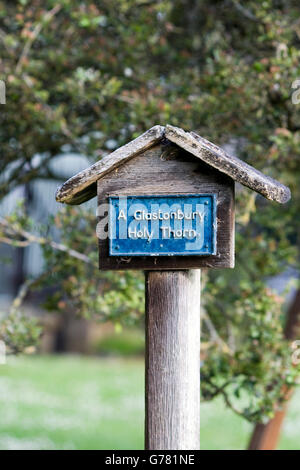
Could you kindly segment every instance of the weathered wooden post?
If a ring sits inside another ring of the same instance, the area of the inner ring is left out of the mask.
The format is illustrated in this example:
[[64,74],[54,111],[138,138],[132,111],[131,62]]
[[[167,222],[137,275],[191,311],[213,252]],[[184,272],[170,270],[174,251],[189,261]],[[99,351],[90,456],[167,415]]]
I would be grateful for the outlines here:
[[186,132],[179,128],[167,125],[153,127],[142,135],[70,179],[57,192],[56,197],[58,201],[70,204],[79,204],[98,194],[98,217],[97,232],[99,240],[99,265],[102,270],[115,270],[138,269],[146,272],[146,448],[153,450],[199,449],[200,442],[200,268],[234,268],[234,181],[239,182],[260,193],[269,199],[282,203],[287,202],[290,197],[289,189],[236,158],[228,155],[223,150],[192,132]]

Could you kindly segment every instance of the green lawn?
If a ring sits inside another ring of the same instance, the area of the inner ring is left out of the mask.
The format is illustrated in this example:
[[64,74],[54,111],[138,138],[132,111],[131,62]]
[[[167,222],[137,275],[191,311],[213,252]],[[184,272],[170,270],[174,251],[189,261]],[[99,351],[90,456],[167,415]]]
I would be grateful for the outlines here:
[[[102,359],[71,356],[50,356],[48,357],[28,357],[10,358],[7,365],[0,365],[0,449],[143,449],[144,379],[143,360]],[[210,404],[203,404],[201,408],[201,449],[242,449],[246,446],[251,426],[224,408],[222,401],[216,401]],[[300,449],[300,392],[294,397],[281,442],[281,449]]]

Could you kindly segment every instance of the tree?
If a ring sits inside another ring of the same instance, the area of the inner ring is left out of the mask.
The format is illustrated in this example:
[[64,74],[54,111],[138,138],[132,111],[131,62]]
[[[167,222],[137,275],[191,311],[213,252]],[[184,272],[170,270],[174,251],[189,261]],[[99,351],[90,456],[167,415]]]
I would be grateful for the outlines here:
[[[281,385],[294,386],[298,370],[292,366],[289,345],[284,339],[282,323],[283,299],[268,289],[266,280],[299,260],[299,226],[296,222],[299,210],[299,106],[292,103],[292,84],[299,76],[299,6],[296,1],[267,0],[263,2],[230,0],[200,1],[175,0],[149,1],[142,0],[64,1],[21,0],[15,3],[0,1],[1,78],[7,83],[7,104],[0,117],[1,167],[2,172],[1,195],[7,194],[15,187],[37,178],[60,179],[52,164],[55,157],[65,151],[88,155],[91,160],[96,160],[157,123],[168,123],[190,129],[221,145],[230,145],[238,155],[271,176],[277,177],[292,188],[292,201],[284,208],[264,201],[246,189],[237,188],[237,262],[235,271],[211,271],[206,273],[205,309],[203,331],[204,364],[203,368],[202,393],[206,400],[221,394],[228,405],[251,421],[267,421],[284,399]],[[89,231],[78,230],[84,216],[88,230],[90,220],[83,207],[81,211],[66,209],[55,221],[60,228],[63,248],[38,240],[44,249],[48,282],[60,287],[50,307],[61,308],[70,301],[78,313],[101,312],[102,317],[140,317],[143,309],[143,290],[141,278],[134,274],[100,274],[93,283],[87,282],[88,270],[95,269],[95,254],[85,238]],[[33,242],[27,218],[16,215],[1,221],[2,242],[20,244]],[[32,286],[45,282],[42,275]],[[6,322],[2,327],[4,337],[8,330]],[[62,249],[64,253],[56,263],[58,253]],[[99,283],[104,297],[99,295]]]

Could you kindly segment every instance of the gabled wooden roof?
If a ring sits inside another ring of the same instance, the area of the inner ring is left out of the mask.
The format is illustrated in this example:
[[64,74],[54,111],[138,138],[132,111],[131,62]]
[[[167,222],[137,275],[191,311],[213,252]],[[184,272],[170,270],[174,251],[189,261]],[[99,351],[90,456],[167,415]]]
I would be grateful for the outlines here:
[[206,163],[240,183],[261,194],[268,199],[276,201],[280,203],[285,203],[289,200],[291,196],[289,188],[277,181],[265,175],[236,157],[228,155],[224,150],[193,132],[186,132],[182,129],[169,125],[165,127],[157,125],[153,127],[146,132],[129,143],[121,147],[86,169],[66,181],[56,192],[56,200],[60,202],[75,205],[86,201],[97,195],[96,181],[120,165],[158,143],[165,137],[169,140]]

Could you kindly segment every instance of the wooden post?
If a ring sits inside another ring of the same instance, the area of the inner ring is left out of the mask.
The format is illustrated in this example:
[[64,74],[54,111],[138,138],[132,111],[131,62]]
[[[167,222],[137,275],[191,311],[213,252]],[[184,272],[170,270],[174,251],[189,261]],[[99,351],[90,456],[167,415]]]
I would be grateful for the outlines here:
[[146,449],[155,450],[195,450],[200,448],[200,270],[180,270],[176,271],[150,271],[146,273],[146,418],[145,441]]
[[[283,424],[288,407],[288,403],[292,395],[293,391],[289,390],[286,395],[286,401],[282,407],[282,409],[277,411],[273,419],[266,424],[258,423],[255,427],[251,436],[248,448],[248,450],[276,450],[279,441],[281,429]],[[287,312],[287,321],[285,327],[284,333],[287,340],[297,339],[298,332],[300,327],[300,289],[298,289],[294,298]]]

